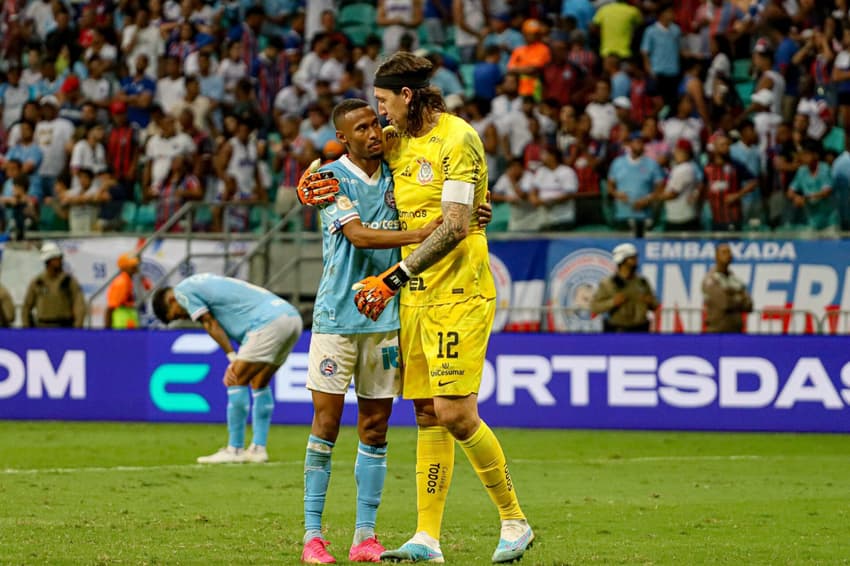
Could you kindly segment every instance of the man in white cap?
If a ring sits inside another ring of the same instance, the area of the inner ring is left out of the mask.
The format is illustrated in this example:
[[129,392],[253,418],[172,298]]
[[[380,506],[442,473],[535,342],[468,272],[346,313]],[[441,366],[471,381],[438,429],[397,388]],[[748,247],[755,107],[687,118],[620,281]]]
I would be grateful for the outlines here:
[[40,252],[42,260],[45,264],[45,270],[30,282],[25,297],[22,309],[22,327],[57,328],[82,328],[85,316],[85,299],[79,283],[74,277],[63,270],[63,254],[58,245],[52,242],[47,242],[42,247]]
[[624,243],[615,247],[612,255],[617,268],[613,275],[601,281],[591,302],[592,314],[603,315],[604,332],[647,332],[649,328],[648,314],[659,306],[649,282],[638,273],[638,251],[632,243]]
[[775,142],[777,128],[782,122],[781,116],[775,112],[774,107],[776,98],[774,93],[770,90],[766,89],[761,89],[754,93],[751,98],[750,112],[752,112],[752,120],[759,138],[759,149],[764,156],[767,151]]

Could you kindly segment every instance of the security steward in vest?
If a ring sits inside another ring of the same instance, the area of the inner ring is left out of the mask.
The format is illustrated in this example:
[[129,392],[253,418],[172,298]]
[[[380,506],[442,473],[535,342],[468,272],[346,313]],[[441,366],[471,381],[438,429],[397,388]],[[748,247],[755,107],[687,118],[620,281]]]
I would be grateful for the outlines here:
[[617,268],[613,275],[601,281],[591,302],[591,310],[594,315],[603,315],[604,332],[648,332],[650,327],[648,315],[659,306],[649,282],[638,273],[638,251],[632,243],[623,243],[614,248],[612,256]]
[[79,328],[83,326],[85,315],[85,299],[78,281],[70,274],[63,271],[63,254],[58,245],[52,242],[46,242],[41,249],[41,258],[45,265],[45,270],[30,282],[25,297],[22,310],[22,326],[44,328]]

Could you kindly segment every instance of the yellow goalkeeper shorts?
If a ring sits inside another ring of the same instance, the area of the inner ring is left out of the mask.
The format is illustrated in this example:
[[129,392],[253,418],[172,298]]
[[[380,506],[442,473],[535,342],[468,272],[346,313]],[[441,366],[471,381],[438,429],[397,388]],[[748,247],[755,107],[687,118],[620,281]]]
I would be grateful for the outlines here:
[[441,396],[466,396],[479,390],[488,342],[495,315],[495,299],[474,297],[462,302],[431,306],[410,306],[400,305],[400,346],[402,362],[403,397],[409,399],[423,399]]

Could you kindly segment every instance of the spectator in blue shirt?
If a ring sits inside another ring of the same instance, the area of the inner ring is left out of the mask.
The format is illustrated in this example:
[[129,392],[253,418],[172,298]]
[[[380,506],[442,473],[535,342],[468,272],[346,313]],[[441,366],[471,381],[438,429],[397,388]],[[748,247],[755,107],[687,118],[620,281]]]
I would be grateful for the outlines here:
[[485,49],[484,60],[476,63],[474,67],[473,76],[473,85],[475,96],[483,98],[491,99],[495,98],[497,94],[496,90],[498,85],[502,82],[504,76],[500,62],[500,47],[492,45]]
[[445,43],[446,39],[445,29],[451,24],[451,2],[444,0],[425,0],[424,5],[423,21],[426,33],[427,43],[441,45]]
[[499,13],[490,18],[490,31],[481,43],[479,49],[479,59],[483,58],[484,52],[480,49],[485,49],[492,45],[498,46],[500,50],[500,64],[503,72],[507,70],[507,65],[512,53],[515,48],[526,44],[524,36],[519,30],[509,27],[511,16],[509,13]]
[[140,129],[146,128],[150,122],[151,110],[156,89],[156,83],[145,74],[149,62],[147,55],[141,54],[136,58],[136,75],[124,78],[121,83],[121,92],[117,98],[128,105],[128,117],[131,124]]
[[645,228],[652,220],[650,205],[653,200],[653,193],[662,189],[664,174],[656,161],[644,155],[644,140],[640,132],[633,132],[630,137],[629,147],[627,152],[613,161],[608,174],[608,194],[615,200],[614,218],[619,229],[632,229],[637,237],[642,237]]
[[[6,160],[16,160],[20,163],[21,173],[29,177],[36,176],[43,158],[43,153],[41,149],[34,139],[35,124],[27,119],[20,122],[20,141],[9,149],[6,154]],[[33,186],[40,187],[40,183],[33,183]],[[37,195],[40,201],[42,195]]]
[[776,48],[773,69],[782,75],[785,80],[785,90],[781,105],[783,119],[789,120],[793,118],[799,95],[800,69],[798,65],[794,64],[793,59],[799,49],[798,45],[790,36],[791,19],[784,17],[771,21],[771,38]]
[[431,85],[440,89],[444,97],[454,94],[464,95],[464,88],[457,74],[447,69],[443,64],[443,59],[441,55],[437,53],[431,53],[426,56],[431,62],[434,68],[431,78]]
[[667,105],[671,108],[675,108],[681,72],[680,57],[680,48],[681,32],[678,25],[674,23],[674,11],[672,5],[667,5],[662,9],[657,22],[646,29],[641,42],[641,51],[643,55],[645,68],[649,74],[655,78],[658,90]]
[[800,157],[801,164],[794,177],[787,192],[787,196],[794,207],[805,210],[808,228],[817,231],[834,229],[838,223],[837,214],[832,187],[832,179],[829,166],[824,162],[820,160],[820,144],[813,140],[804,140]]
[[583,31],[588,33],[595,10],[593,6],[589,0],[562,0],[561,17],[571,17],[575,18],[577,27]]

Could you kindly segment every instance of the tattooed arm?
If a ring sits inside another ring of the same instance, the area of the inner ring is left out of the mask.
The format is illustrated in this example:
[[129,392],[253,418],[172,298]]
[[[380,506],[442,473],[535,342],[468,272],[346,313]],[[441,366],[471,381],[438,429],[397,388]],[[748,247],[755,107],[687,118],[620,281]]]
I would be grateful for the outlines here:
[[405,266],[412,276],[420,273],[437,262],[453,249],[467,236],[472,212],[472,208],[467,204],[445,201],[442,204],[442,211],[443,223],[412,252],[403,262]]

